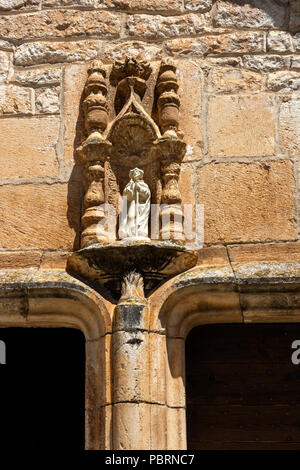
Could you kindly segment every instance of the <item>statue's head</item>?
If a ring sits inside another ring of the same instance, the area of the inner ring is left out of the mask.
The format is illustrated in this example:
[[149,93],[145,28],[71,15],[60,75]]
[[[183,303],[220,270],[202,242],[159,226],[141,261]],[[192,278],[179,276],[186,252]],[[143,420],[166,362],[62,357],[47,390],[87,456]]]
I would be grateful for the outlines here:
[[138,168],[133,168],[135,169],[130,170],[129,175],[130,178],[134,181],[142,180],[143,179],[144,171]]

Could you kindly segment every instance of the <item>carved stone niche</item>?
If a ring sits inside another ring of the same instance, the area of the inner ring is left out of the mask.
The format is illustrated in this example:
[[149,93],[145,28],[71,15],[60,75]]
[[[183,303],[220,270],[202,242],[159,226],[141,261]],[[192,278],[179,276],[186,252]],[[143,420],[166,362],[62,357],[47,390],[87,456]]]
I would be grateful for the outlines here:
[[[134,271],[142,275],[146,293],[150,292],[163,281],[193,266],[196,262],[196,254],[186,250],[183,232],[183,217],[181,205],[181,196],[178,185],[180,166],[187,146],[182,139],[183,135],[179,128],[179,111],[180,103],[175,65],[171,62],[162,62],[160,67],[154,92],[154,105],[157,110],[157,122],[147,113],[143,105],[143,100],[147,87],[147,82],[152,72],[150,64],[128,56],[124,62],[115,61],[109,75],[100,61],[93,61],[88,71],[88,76],[84,91],[83,109],[85,118],[86,136],[78,151],[84,170],[85,185],[84,208],[82,219],[81,249],[69,258],[69,269],[86,278],[98,281],[102,286],[106,287],[115,298],[119,298],[123,279],[130,279],[127,274]],[[152,204],[156,204],[159,226],[159,230],[153,235],[149,216],[149,236],[145,239],[119,239],[118,232],[119,199],[128,184],[129,172],[135,168],[141,170],[144,186],[150,189]],[[115,118],[109,122],[109,112],[107,100],[108,85],[115,90],[114,108]]]

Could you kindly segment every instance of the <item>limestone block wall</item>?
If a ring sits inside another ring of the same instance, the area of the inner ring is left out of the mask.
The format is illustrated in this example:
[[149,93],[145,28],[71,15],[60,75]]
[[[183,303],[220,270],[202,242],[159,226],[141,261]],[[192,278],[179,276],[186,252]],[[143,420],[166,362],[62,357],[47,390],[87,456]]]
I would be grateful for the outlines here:
[[300,258],[299,235],[300,87],[300,0],[16,0],[0,0],[0,268],[64,268],[67,253],[78,247],[82,193],[81,176],[74,151],[80,140],[82,123],[79,109],[88,63],[95,58],[100,58],[109,68],[114,60],[128,54],[147,59],[158,65],[161,58],[172,57],[178,64],[179,93],[181,100],[181,124],[188,146],[180,178],[183,203],[204,203],[205,217],[205,248],[199,255],[199,264],[222,264],[253,260],[294,260]]

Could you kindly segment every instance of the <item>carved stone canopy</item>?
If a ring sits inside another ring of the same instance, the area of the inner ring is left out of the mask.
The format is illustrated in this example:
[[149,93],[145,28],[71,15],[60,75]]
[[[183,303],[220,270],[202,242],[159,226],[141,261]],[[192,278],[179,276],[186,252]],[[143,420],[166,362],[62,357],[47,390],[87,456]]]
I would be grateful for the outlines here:
[[[158,74],[156,86],[153,91],[154,107],[157,111],[154,119],[144,108],[143,99],[147,90],[147,81],[153,71],[149,63],[128,56],[125,61],[115,61],[109,74],[100,61],[93,61],[88,70],[88,76],[84,92],[83,109],[85,120],[86,137],[77,150],[84,168],[85,180],[84,212],[82,218],[81,249],[69,258],[69,268],[83,277],[96,280],[107,287],[117,298],[119,294],[123,277],[130,271],[142,272],[146,293],[154,289],[159,283],[176,274],[193,266],[197,260],[195,254],[186,251],[181,221],[183,217],[181,206],[181,196],[178,185],[181,162],[187,146],[182,139],[183,135],[179,128],[179,111],[180,103],[176,73],[176,66],[170,62],[162,62]],[[111,206],[117,216],[119,211],[119,199],[128,181],[129,171],[136,167],[143,170],[145,185],[150,189],[151,203],[161,206],[159,217],[159,239],[133,244],[125,240],[118,240],[118,218],[115,219],[115,225],[108,231],[107,226],[111,221],[106,207]],[[109,123],[108,85],[114,90],[114,105],[115,117]]]

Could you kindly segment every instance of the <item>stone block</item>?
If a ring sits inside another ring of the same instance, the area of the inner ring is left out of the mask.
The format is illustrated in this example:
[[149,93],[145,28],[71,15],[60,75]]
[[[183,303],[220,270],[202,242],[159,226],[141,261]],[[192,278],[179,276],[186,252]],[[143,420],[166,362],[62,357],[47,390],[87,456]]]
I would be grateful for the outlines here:
[[67,62],[68,63],[73,62],[90,61],[98,56],[99,47],[97,42],[93,41],[73,41],[71,42],[31,42],[22,44],[16,48],[15,57],[15,64],[21,66],[26,66],[42,64]]
[[220,27],[243,28],[251,28],[255,29],[262,28],[264,29],[269,28],[279,29],[284,27],[285,21],[286,8],[282,5],[277,4],[272,0],[234,0],[230,1],[224,0],[216,2],[213,14],[214,25]]
[[79,229],[80,203],[79,187],[76,183],[62,184],[45,184],[5,185],[0,187],[0,226],[1,248],[6,250],[15,249],[36,248],[47,249],[72,249]]
[[0,119],[0,178],[15,178],[54,177],[58,175],[58,165],[56,153],[56,147],[59,136],[60,120],[55,117],[47,117],[42,119],[36,118],[25,118],[21,119],[13,118]]
[[120,28],[120,23],[119,18],[110,12],[100,11],[62,10],[52,10],[35,13],[31,13],[14,16],[10,16],[0,17],[0,25],[1,35],[3,39],[16,40],[22,40],[35,39],[76,37],[81,36],[86,37],[90,35],[108,38],[115,38],[119,36]]
[[0,85],[0,114],[32,114],[32,100],[31,102],[32,93],[31,89],[21,87],[13,85]]
[[206,15],[198,16],[200,15],[192,14],[171,17],[169,16],[162,16],[158,15],[152,16],[142,14],[138,15],[130,16],[127,21],[127,27],[128,35],[144,39],[165,39],[178,36],[194,35],[202,33],[206,31],[208,26],[208,20]]
[[270,73],[267,83],[267,88],[272,91],[277,92],[294,92],[300,90],[300,72],[292,71],[291,72],[287,71],[281,72]]
[[262,77],[259,73],[232,68],[214,68],[209,75],[208,92],[213,93],[232,93],[248,91],[257,91],[261,90],[262,86]]
[[294,202],[295,196],[295,187],[292,162],[288,161],[273,161],[275,162],[235,163],[219,163],[209,164],[199,169],[198,182],[199,203],[204,204],[205,226],[204,236],[207,243],[226,243],[262,241],[278,241],[293,240],[297,239]]
[[280,142],[281,152],[285,154],[287,153],[290,155],[300,155],[300,97],[297,98],[288,98],[284,99],[280,106],[279,123]]
[[167,41],[165,45],[168,52],[173,55],[183,56],[190,55],[200,56],[212,54],[224,54],[237,53],[241,54],[264,52],[264,37],[262,32],[253,32],[239,31],[241,32],[225,33],[219,35],[203,36],[199,38],[179,38]]
[[36,113],[47,114],[56,114],[60,112],[60,90],[59,86],[54,88],[40,88],[35,91],[35,103]]
[[216,158],[229,157],[254,156],[267,156],[275,154],[275,114],[273,98],[265,94],[249,96],[219,96],[210,98],[209,102],[208,117],[208,131],[209,153],[210,157]]

